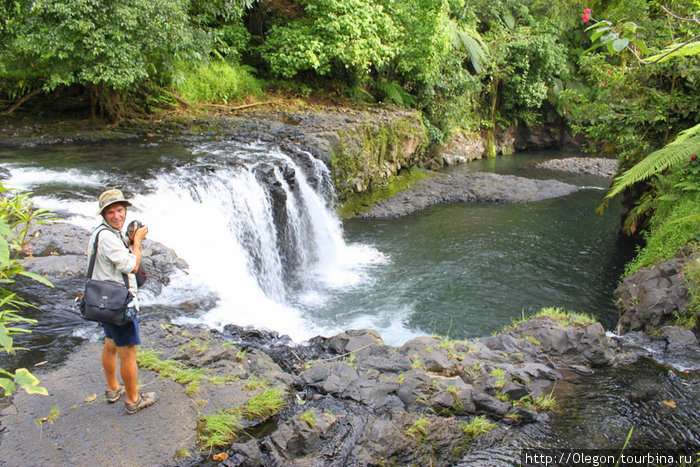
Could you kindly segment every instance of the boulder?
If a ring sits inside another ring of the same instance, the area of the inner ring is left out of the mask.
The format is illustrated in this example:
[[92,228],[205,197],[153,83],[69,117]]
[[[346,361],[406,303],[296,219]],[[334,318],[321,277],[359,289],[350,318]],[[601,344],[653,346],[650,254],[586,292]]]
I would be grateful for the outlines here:
[[617,328],[619,333],[638,331],[652,332],[664,326],[675,324],[676,317],[685,313],[692,299],[687,287],[683,273],[686,263],[690,261],[697,261],[698,253],[691,257],[687,256],[688,252],[682,249],[675,258],[660,264],[652,269],[644,267],[624,279],[622,283],[614,292],[615,303],[620,311],[620,315]]

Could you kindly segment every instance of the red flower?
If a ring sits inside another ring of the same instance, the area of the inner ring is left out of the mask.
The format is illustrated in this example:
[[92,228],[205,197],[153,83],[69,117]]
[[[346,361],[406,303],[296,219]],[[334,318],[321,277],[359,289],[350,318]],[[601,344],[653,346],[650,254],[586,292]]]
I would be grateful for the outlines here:
[[691,159],[692,160],[696,160],[697,157],[696,154],[692,154]]
[[590,21],[590,17],[591,9],[589,8],[585,8],[587,9],[584,9],[582,17],[583,22],[586,23]]

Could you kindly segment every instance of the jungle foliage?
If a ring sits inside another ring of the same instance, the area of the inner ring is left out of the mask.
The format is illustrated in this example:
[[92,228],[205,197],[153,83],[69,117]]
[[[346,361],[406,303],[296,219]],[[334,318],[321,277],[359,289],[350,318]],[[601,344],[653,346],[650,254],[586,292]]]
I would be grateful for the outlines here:
[[[93,0],[1,0],[0,5],[0,97],[11,111],[24,97],[80,95],[93,111],[116,121],[133,111],[152,109],[161,87],[179,93],[184,89],[219,103],[244,100],[266,85],[308,93],[317,92],[369,102],[388,102],[421,110],[433,142],[442,142],[461,129],[496,132],[501,125],[566,122],[610,151],[638,157],[670,139],[677,131],[689,127],[698,99],[691,99],[697,77],[697,52],[683,61],[659,60],[654,67],[635,66],[635,59],[604,53],[627,45],[638,54],[663,54],[668,44],[681,43],[697,34],[697,23],[673,20],[656,0],[596,2],[525,0],[213,0],[139,0],[104,2]],[[675,14],[692,17],[693,7],[677,0],[666,3]],[[586,19],[596,24],[592,37],[580,15],[586,6],[593,11]],[[212,69],[225,84],[211,84]]]
[[[267,89],[307,97],[313,93],[365,102],[386,102],[421,110],[432,143],[443,143],[459,131],[476,131],[491,138],[503,128],[523,124],[566,125],[592,145],[591,151],[619,156],[623,172],[648,156],[671,155],[677,165],[682,159],[678,145],[661,150],[686,130],[697,125],[700,39],[700,8],[695,0],[594,0],[585,4],[577,0],[287,0],[116,0],[107,3],[94,0],[0,0],[0,103],[8,114],[30,101],[43,99],[55,108],[65,95],[116,121],[134,112],[147,112],[188,101],[230,103],[258,98]],[[658,180],[673,164],[652,165],[648,162],[617,181],[614,191],[625,192],[644,178],[641,192],[659,192]],[[644,202],[630,226],[639,227],[653,213],[653,205]],[[684,157],[697,151],[697,138],[681,150]]]

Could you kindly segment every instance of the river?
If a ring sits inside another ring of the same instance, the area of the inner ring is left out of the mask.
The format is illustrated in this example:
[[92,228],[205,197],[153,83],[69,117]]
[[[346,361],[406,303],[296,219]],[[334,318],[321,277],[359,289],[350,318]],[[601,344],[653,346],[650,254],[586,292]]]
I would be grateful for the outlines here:
[[[35,202],[70,222],[90,229],[100,221],[95,214],[98,194],[107,187],[122,187],[134,200],[129,215],[149,225],[149,237],[175,250],[189,265],[189,274],[177,276],[160,296],[143,296],[143,314],[217,327],[230,323],[273,329],[299,342],[316,335],[332,335],[348,328],[377,328],[388,345],[399,345],[416,335],[436,334],[457,339],[487,335],[547,305],[593,314],[611,331],[618,317],[611,296],[633,248],[618,235],[619,206],[613,205],[603,217],[594,212],[610,181],[604,178],[536,169],[536,162],[563,155],[556,153],[522,153],[446,168],[447,172],[484,171],[540,178],[554,178],[581,186],[579,191],[561,198],[526,204],[467,203],[435,206],[400,219],[353,219],[342,222],[335,216],[329,171],[309,155],[303,162],[262,143],[227,141],[185,142],[124,141],[76,145],[67,144],[0,150],[0,167],[5,173],[4,186],[33,191]],[[634,420],[644,421],[631,445],[639,447],[649,443],[683,448],[697,446],[697,379],[644,359],[637,365],[557,388],[557,395],[566,409],[552,415],[552,431],[520,436],[516,446],[554,445],[580,447],[582,436],[591,441],[591,447],[620,447]],[[82,321],[69,311],[70,303],[55,303],[48,292],[32,334],[16,342],[33,350],[3,360],[2,367],[29,366],[44,359],[54,366],[82,339],[99,339],[97,326]],[[487,450],[473,453],[474,461],[485,460],[496,454]],[[517,448],[501,453],[515,463]],[[672,412],[664,403],[676,400],[680,409]]]
[[[182,144],[164,142],[160,144],[124,143],[48,146],[0,152],[0,165],[10,172],[5,186],[32,191],[38,204],[87,229],[100,222],[94,214],[97,194],[106,186],[118,186],[134,195],[130,216],[149,225],[149,237],[174,249],[190,266],[190,275],[176,279],[161,297],[145,297],[146,306],[174,310],[178,304],[216,300],[215,308],[178,314],[178,318],[218,326],[230,323],[269,328],[300,341],[319,334],[328,336],[346,329],[367,327],[379,330],[387,344],[399,345],[415,335],[436,334],[458,338],[486,335],[547,305],[594,314],[609,328],[617,321],[611,295],[630,250],[617,233],[619,210],[616,206],[603,217],[594,213],[610,180],[599,177],[567,174],[535,169],[535,163],[559,155],[552,153],[517,154],[450,167],[449,171],[488,171],[558,179],[584,187],[570,196],[535,203],[515,204],[467,203],[435,206],[400,219],[339,221],[330,208],[328,172],[315,162],[315,187],[302,176],[296,193],[288,193],[285,244],[279,243],[268,193],[260,182],[261,167],[273,167],[281,181],[279,164],[296,165],[277,149],[253,142],[244,144],[229,141]],[[51,320],[56,333],[83,334],[71,319],[66,330],[60,321]]]

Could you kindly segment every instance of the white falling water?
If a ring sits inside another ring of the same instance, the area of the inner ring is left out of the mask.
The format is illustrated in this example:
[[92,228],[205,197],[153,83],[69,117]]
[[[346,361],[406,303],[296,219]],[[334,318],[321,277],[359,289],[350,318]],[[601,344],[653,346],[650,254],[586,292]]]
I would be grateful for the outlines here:
[[[149,237],[174,249],[189,265],[189,276],[179,278],[159,300],[186,301],[188,292],[208,289],[218,297],[216,306],[201,316],[190,318],[214,327],[231,324],[256,326],[274,330],[300,341],[327,331],[308,320],[302,311],[290,304],[290,287],[296,295],[300,287],[315,291],[318,282],[332,288],[352,286],[362,280],[361,270],[363,265],[382,260],[382,255],[370,247],[347,245],[343,238],[340,222],[326,201],[309,183],[303,172],[288,156],[277,150],[268,150],[253,156],[248,153],[236,154],[236,163],[224,166],[211,167],[207,161],[209,154],[222,158],[221,149],[202,147],[198,163],[187,165],[152,179],[152,192],[134,199],[149,227]],[[279,244],[280,233],[274,221],[273,200],[256,176],[256,171],[262,168],[273,175],[287,199],[284,208],[286,215],[284,244]],[[329,176],[325,165],[311,158],[315,179],[329,184]],[[293,170],[296,189],[288,184],[280,170]],[[285,272],[284,262],[293,267]]]
[[[374,248],[364,245],[350,245],[345,242],[340,222],[325,196],[333,191],[330,176],[324,164],[307,154],[304,163],[310,177],[286,153],[257,144],[240,147],[228,141],[201,144],[192,158],[147,177],[142,186],[129,187],[135,195],[128,220],[138,219],[149,226],[148,237],[174,250],[189,266],[187,273],[175,277],[161,295],[141,297],[143,305],[168,305],[180,310],[185,303],[192,311],[184,320],[219,327],[229,324],[267,328],[289,336],[296,341],[341,330],[343,324],[319,325],[313,322],[304,308],[321,306],[334,290],[346,290],[367,281],[366,266],[385,262],[386,258]],[[46,184],[64,183],[79,194],[83,190],[93,192],[115,185],[115,174],[98,170],[72,169],[60,171],[26,166],[12,166],[6,185],[25,190],[33,190]],[[90,229],[99,223],[94,196],[85,194],[79,199],[62,199],[49,195],[34,197],[36,204],[68,217],[69,221]],[[287,198],[280,210],[278,198],[277,213],[285,218],[283,223],[275,222],[275,205],[272,195],[260,178],[276,185],[278,195]],[[215,297],[215,305],[203,311],[199,305],[204,298]]]

